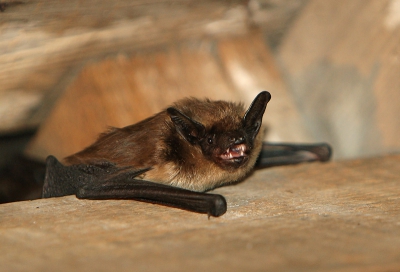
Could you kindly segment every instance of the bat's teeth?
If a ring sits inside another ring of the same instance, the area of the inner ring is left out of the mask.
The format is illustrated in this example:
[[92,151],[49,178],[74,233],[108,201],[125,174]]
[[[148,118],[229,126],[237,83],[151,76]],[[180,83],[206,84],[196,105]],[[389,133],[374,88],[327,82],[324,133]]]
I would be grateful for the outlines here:
[[232,152],[242,153],[245,152],[246,148],[246,145],[242,144],[238,145],[236,145],[230,148],[229,150]]
[[232,146],[225,151],[226,152],[221,155],[221,158],[228,160],[240,157],[242,157],[246,156],[245,152],[246,150],[246,146],[245,144],[242,144],[238,145]]

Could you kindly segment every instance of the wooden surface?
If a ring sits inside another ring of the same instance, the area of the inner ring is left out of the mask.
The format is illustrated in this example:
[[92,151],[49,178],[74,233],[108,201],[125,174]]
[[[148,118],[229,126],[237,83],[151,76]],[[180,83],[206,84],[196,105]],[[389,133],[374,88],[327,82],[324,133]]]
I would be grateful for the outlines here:
[[[134,63],[145,64],[143,69],[133,68],[137,73],[160,72],[156,63],[152,70],[146,64],[145,57],[154,57],[150,62],[163,58],[161,67],[170,61],[176,66],[161,75],[161,80],[142,81],[139,87],[153,90],[155,86],[160,87],[157,92],[148,91],[146,97],[159,97],[165,89],[161,83],[171,79],[179,67],[186,77],[195,80],[204,68],[218,72],[209,78],[221,78],[224,82],[204,91],[225,94],[228,87],[247,103],[254,97],[254,90],[267,89],[273,93],[272,107],[278,103],[275,93],[285,89],[277,115],[269,121],[272,129],[277,128],[293,139],[270,130],[272,140],[307,141],[328,141],[333,145],[336,158],[378,155],[400,150],[399,133],[400,75],[400,14],[397,0],[321,1],[317,0],[201,1],[174,1],[170,0],[150,1],[137,0],[97,1],[28,0],[19,5],[9,6],[0,16],[0,135],[37,126],[43,122],[63,92],[79,86],[83,91],[82,78],[85,73],[95,77],[99,82],[87,82],[90,87],[92,83],[107,85],[115,79],[107,78],[100,79],[96,73],[130,75],[123,69],[130,69]],[[265,51],[259,51],[259,41],[254,42],[250,34],[255,29],[262,31],[263,44],[273,36],[283,37],[283,42],[271,41],[277,45],[278,66],[272,69],[284,76],[273,77],[270,62],[265,63]],[[175,81],[168,81],[165,86],[173,89]],[[176,88],[196,86],[196,81]],[[122,57],[128,65],[118,63]],[[199,86],[210,87],[200,80]],[[194,59],[188,59],[191,53]]]
[[369,156],[400,150],[400,106],[400,1],[382,0],[348,0],[310,0],[301,12],[286,35],[279,50],[281,71],[287,81],[288,88],[293,95],[301,115],[314,139],[327,141],[333,145],[337,157]]
[[259,171],[240,184],[214,190],[225,196],[228,202],[228,212],[220,218],[213,218],[176,209],[131,201],[100,201],[78,200],[72,196],[6,204],[0,205],[0,262],[2,271],[169,271],[400,271],[400,154],[379,158],[321,164],[313,164],[276,168]]
[[275,141],[310,141],[295,105],[286,89],[280,74],[276,67],[272,54],[264,42],[260,32],[254,31],[243,36],[232,38],[206,39],[173,45],[167,48],[133,55],[120,54],[85,66],[59,98],[51,112],[39,129],[26,151],[28,156],[44,160],[49,154],[54,155],[60,159],[79,151],[94,142],[96,138],[110,126],[122,127],[136,123],[164,109],[175,101],[184,97],[193,97],[242,102],[248,106],[257,94],[264,90],[270,90],[273,99],[269,104],[263,121],[268,127],[267,139]]
[[83,1],[75,0],[68,1],[58,0],[30,0],[20,1],[8,0],[4,11],[0,15],[0,135],[37,126],[47,115],[58,95],[62,93],[86,64],[119,54],[128,54],[158,50],[168,50],[168,46],[175,45],[183,41],[197,41],[209,38],[242,36],[256,26],[260,26],[269,33],[272,43],[278,44],[284,30],[288,26],[293,15],[304,4],[305,0],[276,1],[272,0],[249,1],[233,0],[215,1],[177,0],[159,0],[155,1],[129,0],[104,1],[98,0]]
[[139,50],[150,51],[165,44],[178,43],[183,40],[200,39],[205,37],[232,36],[242,35],[249,30],[247,22],[248,17],[246,8],[241,1],[147,1],[137,0],[101,1],[97,0],[87,1],[71,0],[73,1],[31,0],[19,5],[9,6],[0,16],[0,133],[37,125],[47,114],[55,99],[66,87],[85,64],[120,52],[135,52]]

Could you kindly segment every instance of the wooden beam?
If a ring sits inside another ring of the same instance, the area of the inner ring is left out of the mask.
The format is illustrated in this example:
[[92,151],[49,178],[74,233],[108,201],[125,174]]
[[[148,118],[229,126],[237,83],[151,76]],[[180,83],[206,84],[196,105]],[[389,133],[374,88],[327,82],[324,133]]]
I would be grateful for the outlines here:
[[180,98],[192,96],[194,97],[246,102],[247,106],[261,90],[269,90],[273,97],[266,114],[265,123],[268,127],[267,139],[278,141],[310,141],[302,123],[293,100],[291,100],[278,71],[271,53],[265,45],[260,32],[254,31],[244,36],[185,42],[171,45],[157,51],[136,53],[131,55],[121,54],[85,66],[59,98],[52,111],[44,122],[26,151],[28,156],[44,160],[50,153],[61,159],[84,148],[94,142],[98,135],[106,130],[108,126],[123,127],[140,121],[162,110]]
[[[120,52],[128,53],[138,50],[151,50],[155,47],[163,47],[165,44],[206,37],[235,36],[248,33],[247,10],[241,1],[147,1],[139,0],[97,1],[83,2],[78,0],[62,1],[39,0],[39,1],[21,1],[21,5],[9,5],[0,16],[0,133],[35,126],[43,120],[55,100],[87,62]],[[46,103],[42,104],[44,98]]]
[[4,271],[69,271],[73,270],[90,271],[115,270],[120,271],[210,271],[400,271],[400,170],[400,155],[362,160],[274,168],[257,172],[241,184],[220,188],[214,191],[227,197],[228,211],[223,217],[207,219],[207,216],[141,202],[112,200],[102,201],[78,200],[73,196],[12,203],[0,205],[0,262]]
[[329,0],[325,1],[311,0],[302,11],[285,38],[279,51],[282,71],[295,100],[313,138],[329,142],[333,145],[337,157],[368,156],[390,152],[400,151],[400,118],[400,76],[400,17],[398,1],[351,0]]

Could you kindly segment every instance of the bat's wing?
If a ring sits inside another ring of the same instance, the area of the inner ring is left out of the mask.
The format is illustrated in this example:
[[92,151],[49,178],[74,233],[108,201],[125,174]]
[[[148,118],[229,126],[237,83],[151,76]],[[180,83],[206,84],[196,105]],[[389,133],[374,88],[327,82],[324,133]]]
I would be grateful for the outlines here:
[[[118,168],[114,165],[110,163],[104,162],[94,165],[80,165],[64,166],[53,156],[49,156],[46,160],[46,169],[42,198],[56,197],[76,194],[80,188],[86,185],[112,176],[118,173]],[[133,176],[143,173],[143,170],[135,172],[131,172]]]
[[[93,165],[81,165],[63,166],[54,156],[49,156],[46,161],[46,172],[43,190],[43,198],[56,197],[70,195],[75,195],[79,198],[90,199],[130,199],[159,204],[183,209],[195,212],[204,213],[214,216],[219,216],[225,213],[227,209],[226,199],[220,195],[195,192],[175,187],[164,185],[135,178],[151,169],[134,170],[127,168],[119,168],[108,162],[103,162]],[[283,165],[295,164],[304,162],[321,161],[326,161],[330,159],[332,152],[331,147],[327,144],[312,144],[308,145],[288,144],[279,144],[263,143],[262,150],[256,163],[255,168],[262,168]]]
[[264,142],[260,154],[256,163],[255,168],[257,169],[275,166],[295,164],[305,162],[322,161],[320,162],[328,161],[331,157],[332,153],[332,149],[329,145],[325,143],[315,144],[299,144],[277,143],[270,143]]
[[151,169],[133,170],[126,168],[121,169],[110,163],[105,162],[98,165],[81,165],[63,166],[54,156],[49,156],[46,161],[46,175],[43,190],[43,198],[71,195],[75,195],[79,198],[90,199],[131,199],[174,207],[196,212],[201,213],[205,213],[212,216],[219,216],[225,213],[227,209],[226,199],[220,195],[195,192],[183,189],[142,180],[134,178]]

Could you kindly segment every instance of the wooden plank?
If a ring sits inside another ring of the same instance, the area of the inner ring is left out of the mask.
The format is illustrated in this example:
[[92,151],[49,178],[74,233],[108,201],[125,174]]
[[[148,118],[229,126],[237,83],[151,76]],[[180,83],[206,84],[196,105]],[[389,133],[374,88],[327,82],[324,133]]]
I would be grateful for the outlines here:
[[[161,47],[166,44],[185,40],[232,35],[242,35],[248,31],[246,7],[239,1],[156,1],[130,0],[82,2],[78,0],[66,1],[37,0],[7,7],[0,17],[0,133],[36,125],[46,116],[54,98],[68,86],[72,77],[89,61],[120,52],[131,52],[141,49],[150,50],[155,47]],[[40,106],[44,98],[48,99],[46,106]]]
[[191,96],[195,97],[236,101],[246,101],[248,106],[258,93],[265,89],[269,90],[273,97],[266,114],[265,123],[268,127],[267,139],[278,141],[309,141],[293,100],[291,100],[278,71],[271,53],[264,44],[261,33],[255,31],[244,36],[231,38],[209,39],[179,43],[159,50],[145,53],[141,52],[130,56],[122,54],[85,66],[61,97],[25,152],[31,157],[43,159],[51,154],[61,159],[86,147],[96,139],[99,133],[104,132],[108,126],[122,127],[138,122],[160,111],[180,98]]
[[114,56],[119,53],[128,54],[137,53],[141,51],[166,50],[172,44],[193,40],[198,41],[206,38],[236,37],[248,34],[254,27],[261,28],[273,45],[278,44],[293,15],[305,4],[306,0],[293,0],[280,2],[265,0],[245,2],[236,0],[220,1],[174,1],[170,0],[152,1],[134,0],[98,1],[84,2],[76,0],[66,2],[61,0],[15,1],[3,1],[4,10],[0,17],[0,93],[0,135],[37,126],[42,122],[58,97],[87,63],[104,59],[107,56]]
[[26,152],[29,156],[43,159],[51,154],[61,158],[76,152],[91,144],[97,138],[98,134],[105,131],[109,126],[122,127],[138,122],[160,111],[180,98],[189,96],[208,97],[216,99],[239,100],[231,86],[224,79],[220,69],[209,49],[212,42],[195,44],[186,47],[172,46],[169,49],[147,54],[137,54],[130,58],[122,55],[86,66],[55,104],[54,109],[39,130]]
[[273,54],[265,44],[259,32],[255,32],[250,35],[229,40],[225,39],[218,43],[219,53],[221,60],[220,62],[233,85],[245,100],[248,104],[262,90],[269,90],[272,96],[272,99],[267,108],[265,119],[267,128],[268,126],[267,140],[278,142],[312,142],[313,140],[307,130],[305,125],[300,117],[300,114],[296,104],[286,86]]
[[307,123],[313,138],[330,142],[333,146],[337,157],[371,156],[400,150],[400,118],[400,91],[400,15],[397,1],[385,0],[381,1],[367,0],[341,1],[331,0],[326,1],[310,0],[286,36],[279,53],[285,79],[288,81],[289,89],[293,94],[303,118]]
[[248,7],[250,15],[249,19],[252,25],[256,26],[262,30],[265,36],[267,42],[272,49],[278,49],[282,40],[282,39],[290,28],[295,18],[302,9],[307,4],[308,0],[287,0],[283,1],[271,0],[248,1]]
[[88,271],[133,271],[206,271],[400,271],[400,155],[377,158],[321,164],[311,164],[270,169],[257,172],[240,185],[218,188],[215,192],[223,194],[228,200],[228,212],[219,219],[150,204],[131,201],[93,201],[77,200],[74,196],[4,204],[0,206],[0,259],[3,271],[69,271],[73,270]]

